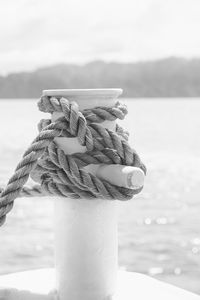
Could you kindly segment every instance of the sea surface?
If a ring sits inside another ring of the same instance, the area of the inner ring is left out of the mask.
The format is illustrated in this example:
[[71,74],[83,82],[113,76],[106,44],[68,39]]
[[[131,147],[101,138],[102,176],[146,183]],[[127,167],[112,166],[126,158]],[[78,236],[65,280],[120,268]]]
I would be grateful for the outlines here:
[[[130,131],[130,142],[140,155],[147,166],[148,171],[143,192],[127,203],[119,203],[119,263],[120,267],[129,271],[141,272],[200,294],[200,201],[200,99],[125,99],[129,112],[127,118],[120,124]],[[22,198],[16,200],[12,211],[7,218],[7,222],[0,230],[0,274],[8,273],[23,270],[53,266],[54,257],[53,250],[53,243],[54,239],[52,225],[53,205],[52,200],[45,198]],[[49,117],[37,110],[36,100],[0,100],[0,185],[4,186],[14,170],[24,151],[37,134],[37,124],[40,119]]]

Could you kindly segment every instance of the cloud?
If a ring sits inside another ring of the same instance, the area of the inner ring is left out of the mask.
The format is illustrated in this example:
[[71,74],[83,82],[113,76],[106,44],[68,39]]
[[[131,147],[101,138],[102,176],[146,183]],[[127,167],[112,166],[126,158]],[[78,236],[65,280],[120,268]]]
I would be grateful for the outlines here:
[[152,59],[170,55],[191,56],[197,56],[200,52],[200,38],[197,31],[200,26],[200,0],[142,0],[138,1],[134,0],[83,0],[59,0],[55,1],[49,0],[17,0],[1,0],[0,7],[0,67],[0,73],[4,74],[9,72],[33,69],[40,66],[63,62],[74,62],[81,63],[96,59],[130,61]]

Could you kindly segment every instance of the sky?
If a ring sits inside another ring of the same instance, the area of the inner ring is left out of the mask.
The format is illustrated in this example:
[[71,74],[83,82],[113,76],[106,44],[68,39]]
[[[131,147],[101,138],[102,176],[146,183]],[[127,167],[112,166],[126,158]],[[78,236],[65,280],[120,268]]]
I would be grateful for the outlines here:
[[4,75],[14,72],[34,70],[39,67],[60,63],[72,63],[83,64],[95,60],[130,62],[157,59],[170,56],[178,56],[190,58],[195,57],[200,57],[200,0],[59,0],[55,1],[49,0],[0,0],[0,74]]

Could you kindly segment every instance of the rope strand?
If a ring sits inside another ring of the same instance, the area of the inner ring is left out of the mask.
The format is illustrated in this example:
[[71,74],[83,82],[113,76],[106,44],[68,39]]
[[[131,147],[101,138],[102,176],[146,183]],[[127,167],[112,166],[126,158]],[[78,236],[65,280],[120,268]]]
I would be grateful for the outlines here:
[[[118,102],[112,107],[96,107],[92,109],[86,109],[80,112],[77,103],[69,101],[62,97],[57,98],[53,97],[42,96],[37,105],[41,111],[51,113],[55,112],[62,113],[62,116],[54,122],[49,119],[42,119],[38,126],[39,134],[25,152],[21,160],[18,164],[13,175],[9,180],[5,190],[0,189],[0,226],[4,223],[7,215],[13,207],[14,200],[18,197],[30,196],[55,195],[77,199],[82,198],[93,199],[98,198],[112,200],[116,199],[122,201],[131,199],[133,195],[141,191],[142,188],[134,190],[113,185],[85,171],[83,168],[90,164],[118,164],[139,167],[146,173],[146,168],[135,150],[130,147],[128,143],[128,132],[116,124],[116,132],[104,128],[101,124],[104,120],[112,121],[119,119],[123,119],[127,113],[127,107]],[[81,145],[86,147],[86,153],[75,153],[71,155],[66,155],[57,145],[53,139],[57,137],[76,137]],[[31,188],[24,186],[30,176],[37,184]]]

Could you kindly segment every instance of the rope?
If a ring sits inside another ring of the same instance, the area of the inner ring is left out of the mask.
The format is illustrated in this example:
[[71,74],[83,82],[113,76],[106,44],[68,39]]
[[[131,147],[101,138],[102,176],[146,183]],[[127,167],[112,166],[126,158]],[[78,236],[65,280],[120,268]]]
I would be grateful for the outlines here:
[[[87,172],[83,168],[90,164],[118,164],[139,167],[146,173],[146,169],[135,150],[130,147],[128,143],[128,133],[117,124],[115,132],[105,128],[100,124],[106,120],[113,121],[117,119],[123,119],[127,113],[127,107],[118,102],[112,107],[98,107],[91,109],[86,109],[81,112],[76,102],[70,102],[63,97],[59,98],[43,96],[39,101],[38,106],[41,111],[50,113],[57,112],[62,113],[63,116],[53,122],[49,119],[42,119],[38,125],[39,133],[27,150],[18,164],[13,175],[9,180],[4,190],[0,189],[0,226],[4,223],[7,215],[13,207],[14,200],[18,197],[29,196],[55,195],[77,199],[82,198],[91,199],[128,200],[132,198],[134,194],[140,192],[142,188],[135,190],[116,186]],[[71,155],[66,155],[63,150],[58,147],[54,140],[57,137],[76,137],[81,145],[86,147],[86,153],[75,153]],[[24,186],[30,176],[38,184],[30,188]]]

